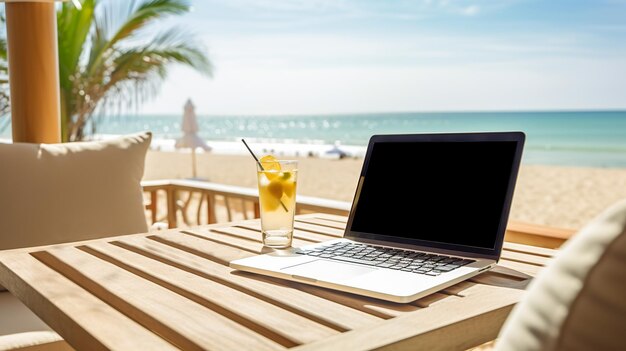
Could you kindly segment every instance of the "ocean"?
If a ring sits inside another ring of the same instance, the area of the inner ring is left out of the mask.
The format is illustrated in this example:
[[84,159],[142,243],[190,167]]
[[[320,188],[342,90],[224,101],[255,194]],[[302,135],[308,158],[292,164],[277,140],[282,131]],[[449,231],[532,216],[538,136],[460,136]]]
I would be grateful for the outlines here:
[[[338,141],[347,147],[354,146],[353,150],[364,150],[370,136],[374,134],[485,131],[524,131],[527,137],[523,163],[537,164],[598,167],[626,167],[626,111],[579,111],[574,112],[481,112],[383,113],[327,115],[269,116],[198,116],[201,137],[210,141],[225,142],[237,142],[243,137],[258,143],[269,144],[313,145],[318,150],[331,146]],[[171,141],[181,135],[180,127],[181,115],[129,115],[104,118],[98,125],[97,133],[105,135],[121,134],[151,129],[156,140]],[[10,126],[0,130],[0,138],[10,138]]]

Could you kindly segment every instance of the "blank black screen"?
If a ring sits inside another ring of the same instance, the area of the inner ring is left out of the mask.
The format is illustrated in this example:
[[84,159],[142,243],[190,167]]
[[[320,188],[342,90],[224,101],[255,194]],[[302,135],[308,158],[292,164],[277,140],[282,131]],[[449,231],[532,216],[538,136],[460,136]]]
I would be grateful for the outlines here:
[[505,202],[517,145],[514,141],[481,142],[374,142],[351,227],[353,232],[390,236],[425,241],[494,249],[498,230]]

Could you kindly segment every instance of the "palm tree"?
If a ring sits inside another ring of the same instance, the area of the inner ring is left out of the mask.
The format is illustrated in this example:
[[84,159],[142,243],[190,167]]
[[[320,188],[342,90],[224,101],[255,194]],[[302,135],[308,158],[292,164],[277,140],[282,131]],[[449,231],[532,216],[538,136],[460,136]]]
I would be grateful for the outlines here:
[[67,2],[60,7],[57,14],[58,32],[62,133],[63,141],[81,141],[86,135],[86,127],[90,125],[94,133],[97,122],[94,116],[113,108],[125,108],[136,106],[156,93],[159,85],[166,77],[170,63],[184,64],[206,75],[212,75],[212,66],[202,47],[194,42],[193,36],[176,27],[166,29],[154,34],[156,24],[165,17],[187,13],[191,6],[184,0],[142,0],[138,1],[84,0],[80,9]]

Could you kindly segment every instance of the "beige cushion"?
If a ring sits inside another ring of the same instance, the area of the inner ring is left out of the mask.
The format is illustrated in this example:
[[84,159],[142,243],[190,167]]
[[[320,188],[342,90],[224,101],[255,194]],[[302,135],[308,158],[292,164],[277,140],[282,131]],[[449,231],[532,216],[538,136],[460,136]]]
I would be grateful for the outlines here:
[[0,336],[17,333],[41,331],[51,331],[51,329],[23,304],[9,292],[5,291],[6,292],[0,292],[0,311],[2,311],[0,318]]
[[25,350],[67,350],[71,348],[59,335],[55,333],[42,321],[16,298],[8,292],[0,292],[0,350],[12,350],[16,349]]
[[[143,232],[147,231],[140,181],[143,175],[145,156],[151,140],[151,133],[141,133],[105,141],[59,144],[30,144],[24,143],[0,144],[0,250],[43,245]],[[5,290],[0,284],[0,291]]]
[[526,351],[539,350],[626,350],[626,200],[610,208],[583,229],[563,247],[555,261],[540,274],[530,286],[528,294],[522,302],[516,306],[503,328],[496,346],[498,350]]
[[143,175],[145,155],[151,140],[151,133],[143,133],[105,141],[58,144],[29,144],[21,143],[0,145],[0,195],[0,250],[99,238],[109,236],[143,232],[147,231],[140,181]]
[[57,334],[50,331],[42,331],[40,332],[28,332],[2,336],[0,336],[0,351],[9,350],[18,351],[68,351],[75,350]]
[[[147,231],[140,181],[143,175],[145,155],[151,140],[151,133],[142,133],[106,141],[63,144],[0,144],[0,250],[99,238]],[[31,350],[70,350],[69,345],[26,307],[8,292],[0,293],[0,350],[10,349]]]

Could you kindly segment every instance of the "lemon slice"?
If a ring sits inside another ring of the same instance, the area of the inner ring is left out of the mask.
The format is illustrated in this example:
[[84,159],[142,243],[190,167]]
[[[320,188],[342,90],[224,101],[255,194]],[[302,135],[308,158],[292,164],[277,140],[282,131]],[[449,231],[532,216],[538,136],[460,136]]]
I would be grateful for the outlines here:
[[277,171],[277,172],[281,171],[281,167],[279,162],[278,161],[274,156],[270,155],[266,155],[260,159],[260,162],[263,167],[265,171]]
[[280,175],[281,167],[279,162],[274,156],[270,155],[266,155],[259,160],[264,170],[264,173],[269,180],[273,180]]

